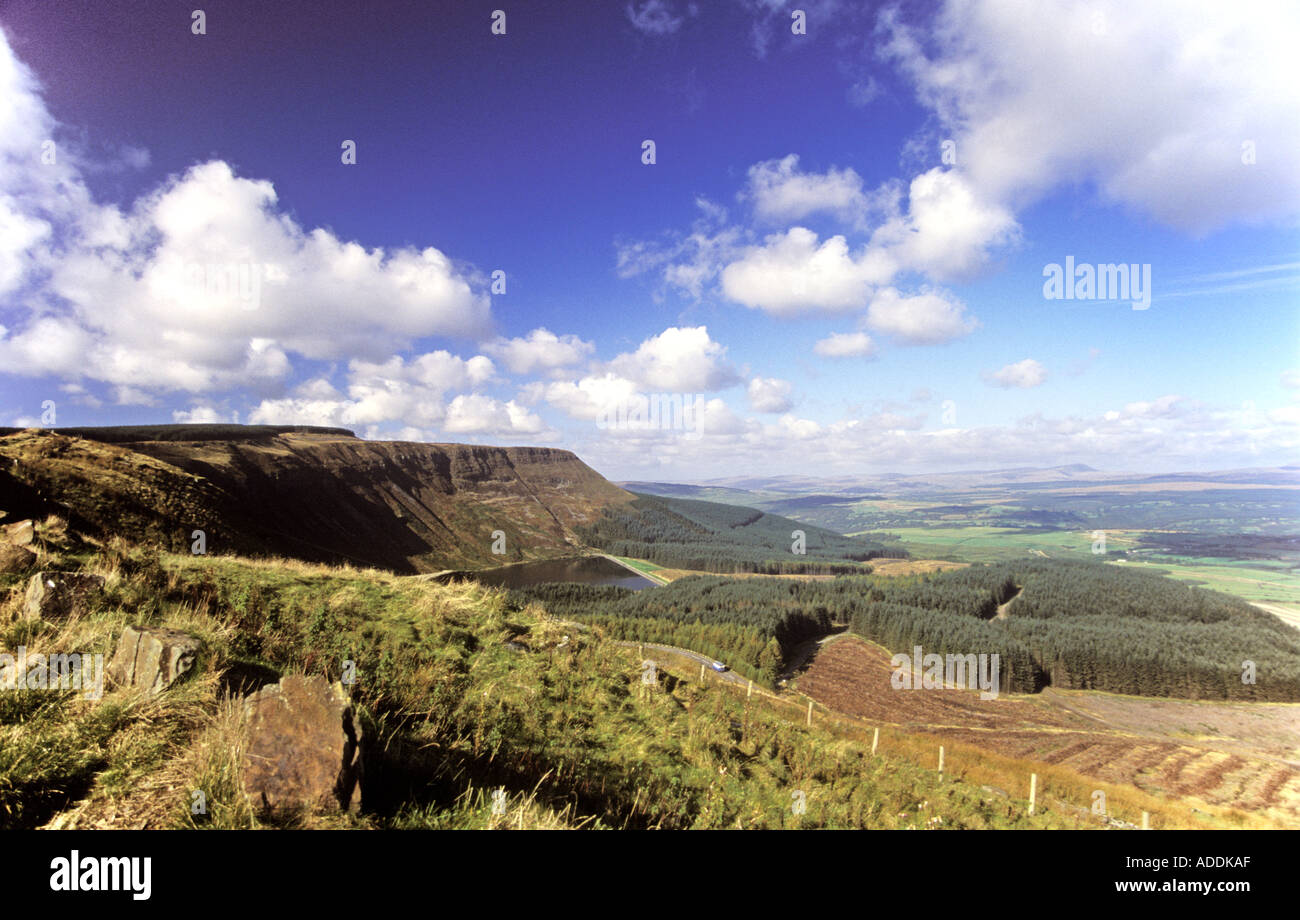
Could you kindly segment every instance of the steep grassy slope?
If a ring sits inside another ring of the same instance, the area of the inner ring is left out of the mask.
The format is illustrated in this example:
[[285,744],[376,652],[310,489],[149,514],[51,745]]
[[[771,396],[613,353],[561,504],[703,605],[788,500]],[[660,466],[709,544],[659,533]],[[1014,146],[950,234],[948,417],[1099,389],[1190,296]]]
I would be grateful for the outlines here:
[[[251,428],[232,436],[226,429],[197,431],[200,440],[179,440],[174,425],[162,431],[127,429],[127,434],[165,435],[166,440],[124,441],[122,429],[85,430],[101,440],[74,438],[34,429],[0,437],[0,505],[14,515],[59,513],[90,524],[100,533],[146,537],[175,550],[188,546],[192,529],[204,529],[210,552],[272,553],[317,562],[348,562],[408,573],[490,565],[562,555],[578,543],[574,528],[595,520],[603,510],[632,501],[632,496],[603,479],[569,451],[541,448],[363,441],[343,431]],[[492,554],[493,531],[505,532],[505,556]]]

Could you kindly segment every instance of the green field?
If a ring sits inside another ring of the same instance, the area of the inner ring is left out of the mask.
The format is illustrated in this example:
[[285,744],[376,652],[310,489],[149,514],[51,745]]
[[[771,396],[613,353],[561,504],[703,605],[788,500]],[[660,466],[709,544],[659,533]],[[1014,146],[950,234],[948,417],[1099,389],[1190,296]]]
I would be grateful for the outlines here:
[[[1075,558],[1092,555],[1093,531],[1028,530],[987,526],[891,528],[888,533],[917,558],[932,558],[974,563],[1011,561],[1029,556],[1052,558]],[[1256,603],[1272,604],[1300,610],[1300,571],[1294,564],[1261,560],[1244,561],[1215,558],[1154,554],[1144,551],[1141,558],[1111,559],[1114,564],[1167,571],[1171,578],[1194,583]],[[1105,531],[1107,553],[1138,548],[1141,531]]]
[[[1093,531],[1041,530],[987,526],[952,526],[948,527],[894,527],[873,536],[895,536],[914,557],[970,562],[1000,562],[1023,558],[1028,555],[1052,558],[1092,555]],[[1106,551],[1124,550],[1136,545],[1136,539],[1131,533],[1123,531],[1106,531]]]
[[621,562],[639,571],[647,573],[652,573],[660,571],[663,567],[647,561],[629,557],[615,556],[611,558],[617,559]]
[[1294,569],[1281,564],[1264,562],[1244,563],[1227,560],[1197,559],[1160,556],[1151,561],[1133,560],[1118,564],[1134,567],[1167,570],[1170,577],[1193,583],[1202,583],[1210,589],[1237,596],[1250,602],[1273,604],[1300,608],[1300,574]]

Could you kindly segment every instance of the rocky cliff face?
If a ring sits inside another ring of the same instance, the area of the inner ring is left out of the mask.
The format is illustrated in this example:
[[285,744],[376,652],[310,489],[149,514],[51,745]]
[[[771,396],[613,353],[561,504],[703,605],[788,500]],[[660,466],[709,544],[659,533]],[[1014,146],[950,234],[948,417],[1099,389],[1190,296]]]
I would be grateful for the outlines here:
[[[0,507],[20,515],[63,513],[98,531],[152,539],[176,548],[189,547],[191,530],[204,529],[209,552],[271,553],[314,561],[345,562],[409,573],[478,567],[563,555],[578,546],[573,527],[592,521],[607,507],[630,501],[633,496],[605,480],[568,451],[544,448],[364,441],[343,433],[257,430],[248,436],[216,440],[148,440],[108,443],[32,429],[0,438]],[[504,532],[505,555],[492,553],[495,531]]]

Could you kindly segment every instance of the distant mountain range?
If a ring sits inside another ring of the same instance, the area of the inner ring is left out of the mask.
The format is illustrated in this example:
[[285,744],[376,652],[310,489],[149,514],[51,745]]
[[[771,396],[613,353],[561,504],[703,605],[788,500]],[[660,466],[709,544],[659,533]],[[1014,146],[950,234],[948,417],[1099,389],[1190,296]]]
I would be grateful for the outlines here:
[[722,502],[729,491],[737,499],[752,499],[755,493],[836,496],[843,502],[887,495],[894,496],[964,492],[1032,490],[1087,487],[1102,488],[1130,487],[1145,490],[1165,484],[1181,488],[1193,483],[1211,487],[1215,485],[1300,486],[1300,466],[1157,474],[1100,471],[1083,463],[1042,468],[1022,467],[1009,469],[916,474],[894,473],[859,476],[813,477],[802,475],[780,476],[739,476],[716,478],[693,483],[668,483],[648,481],[630,481],[618,483],[631,491],[682,497],[700,497]]

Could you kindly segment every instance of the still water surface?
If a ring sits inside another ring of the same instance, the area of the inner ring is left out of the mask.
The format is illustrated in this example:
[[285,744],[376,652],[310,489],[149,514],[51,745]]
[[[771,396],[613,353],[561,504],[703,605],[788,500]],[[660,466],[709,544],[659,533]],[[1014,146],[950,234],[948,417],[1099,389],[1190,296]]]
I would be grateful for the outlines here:
[[603,557],[582,557],[518,564],[465,574],[484,585],[517,588],[556,582],[575,582],[592,585],[613,585],[637,590],[654,586],[653,582]]

